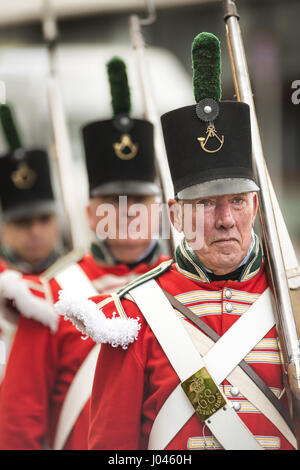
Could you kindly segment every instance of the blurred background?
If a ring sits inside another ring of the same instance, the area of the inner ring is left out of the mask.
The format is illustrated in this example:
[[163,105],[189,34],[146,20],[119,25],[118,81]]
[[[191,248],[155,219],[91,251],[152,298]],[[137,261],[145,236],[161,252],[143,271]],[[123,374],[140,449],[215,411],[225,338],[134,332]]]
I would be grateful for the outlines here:
[[[300,4],[299,0],[237,0],[241,26],[266,161],[285,220],[299,258],[300,250],[300,219],[299,215],[300,191],[300,105],[292,103],[293,83],[298,80],[300,85]],[[83,150],[80,131],[82,125],[92,120],[110,118],[111,114],[109,91],[106,75],[105,64],[113,55],[118,55],[127,61],[134,117],[142,116],[143,110],[129,28],[129,16],[135,14],[146,17],[146,1],[140,0],[52,0],[52,7],[58,21],[59,39],[57,46],[57,74],[63,100],[74,165],[72,178],[76,181],[79,221],[84,218],[84,207],[87,196],[86,177],[83,162]],[[192,40],[201,31],[212,32],[220,38],[222,49],[222,67],[223,99],[233,99],[234,89],[225,36],[222,2],[211,0],[155,0],[157,17],[154,23],[142,29],[148,46],[147,57],[153,94],[158,115],[177,107],[194,103],[191,78],[192,74],[190,53]],[[42,24],[44,2],[40,0],[0,0],[0,79],[5,83],[6,101],[13,105],[24,143],[29,146],[41,146],[50,149],[53,145],[53,136],[47,94],[47,78],[49,74],[49,56],[43,35]],[[0,153],[5,151],[4,139],[0,136]],[[0,99],[4,100],[4,91],[0,89]]]

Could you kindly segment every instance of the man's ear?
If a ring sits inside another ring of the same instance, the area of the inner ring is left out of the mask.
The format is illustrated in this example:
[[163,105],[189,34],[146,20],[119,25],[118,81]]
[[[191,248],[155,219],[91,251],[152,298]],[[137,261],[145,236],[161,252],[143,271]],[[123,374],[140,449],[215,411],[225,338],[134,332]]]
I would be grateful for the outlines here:
[[179,233],[181,233],[183,229],[182,218],[182,208],[179,202],[174,199],[169,199],[168,203],[169,213],[170,220],[172,224],[176,229]]
[[86,215],[88,220],[89,228],[93,231],[97,230],[96,229],[96,223],[97,223],[95,215],[95,209],[93,204],[92,204],[90,200],[89,202],[86,206],[85,211],[86,209]]
[[253,195],[253,219],[252,226],[254,226],[255,220],[257,214],[259,202],[258,199],[258,195],[256,191]]

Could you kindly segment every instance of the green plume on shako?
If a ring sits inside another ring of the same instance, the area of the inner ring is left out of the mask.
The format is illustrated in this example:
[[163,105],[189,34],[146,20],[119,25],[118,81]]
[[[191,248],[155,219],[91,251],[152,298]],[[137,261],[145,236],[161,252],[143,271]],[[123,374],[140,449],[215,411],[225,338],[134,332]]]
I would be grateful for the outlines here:
[[197,103],[201,100],[207,98],[213,99],[217,102],[221,100],[222,93],[221,84],[221,58],[220,41],[214,34],[203,32],[196,36],[192,44],[192,56],[193,78],[194,95]]
[[106,64],[110,86],[112,103],[112,107],[114,116],[121,114],[129,114],[131,110],[131,101],[130,92],[127,75],[126,66],[124,62],[120,57],[114,57]]
[[22,143],[19,131],[18,131],[14,117],[12,109],[6,104],[0,104],[0,120],[4,135],[8,146],[10,151],[13,151],[18,148],[22,147]]

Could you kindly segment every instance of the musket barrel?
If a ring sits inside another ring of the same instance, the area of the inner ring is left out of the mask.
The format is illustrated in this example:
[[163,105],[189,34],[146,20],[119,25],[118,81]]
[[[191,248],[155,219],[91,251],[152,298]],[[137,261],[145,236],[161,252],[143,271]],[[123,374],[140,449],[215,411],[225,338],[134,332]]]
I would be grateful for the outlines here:
[[56,170],[58,177],[62,200],[64,208],[65,226],[67,233],[69,248],[73,249],[84,248],[86,243],[84,234],[81,229],[80,220],[78,220],[78,206],[72,172],[73,167],[71,145],[68,133],[64,107],[56,74],[57,74],[56,45],[58,33],[55,19],[51,9],[51,5],[49,0],[44,0],[43,32],[48,49],[49,57],[49,65],[50,71],[47,83],[49,107],[55,145],[54,157]]
[[[285,337],[285,344],[288,357],[288,362],[294,357],[300,358],[299,344],[297,335],[284,264],[274,215],[272,202],[269,189],[268,180],[263,152],[250,81],[240,29],[238,21],[238,16],[233,13],[231,17],[227,14],[226,19],[227,23],[226,26],[229,49],[236,84],[236,88],[238,99],[243,102],[248,103],[250,107],[254,168],[260,189],[259,195],[260,205],[260,216],[263,234],[268,241],[267,246],[269,261],[272,274],[277,304],[280,311],[280,317],[283,324],[283,333]],[[233,1],[224,0],[225,8],[230,5],[232,13]]]
[[[271,196],[273,191],[266,167],[255,110],[254,102],[240,28],[238,21],[239,17],[233,0],[223,0],[225,13],[226,33],[237,98],[239,100],[247,103],[250,107],[253,161],[254,169],[260,189],[259,196],[259,205],[260,223],[267,262],[267,271],[276,303],[276,316],[277,329],[284,362],[284,371],[289,387],[288,394],[290,410],[294,423],[298,449],[300,448],[300,351],[295,319],[293,311],[284,261]],[[285,248],[290,244],[284,244]]]

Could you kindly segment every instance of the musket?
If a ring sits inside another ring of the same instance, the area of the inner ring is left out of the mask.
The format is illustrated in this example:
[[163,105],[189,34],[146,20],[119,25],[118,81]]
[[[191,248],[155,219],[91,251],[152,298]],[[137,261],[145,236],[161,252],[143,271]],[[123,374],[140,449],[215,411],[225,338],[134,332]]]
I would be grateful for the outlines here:
[[297,309],[296,302],[299,306],[300,272],[298,262],[286,227],[276,197],[267,169],[264,157],[251,86],[236,5],[234,0],[222,0],[225,14],[226,34],[237,100],[247,103],[250,107],[253,163],[255,174],[260,190],[258,194],[259,200],[259,214],[260,228],[263,241],[267,273],[271,289],[273,293],[276,307],[275,316],[280,348],[282,355],[283,376],[286,389],[291,417],[293,421],[298,451],[300,447],[300,350],[296,322],[300,312]]
[[78,217],[78,203],[76,193],[76,185],[72,171],[73,169],[72,152],[65,114],[63,102],[57,77],[57,66],[56,49],[58,34],[57,26],[50,0],[44,0],[42,21],[44,38],[46,42],[49,56],[50,68],[47,84],[49,107],[54,139],[54,151],[52,155],[55,161],[55,169],[58,176],[59,185],[64,211],[66,236],[69,249],[84,249],[86,242],[84,232],[82,231],[80,221]]
[[[152,0],[147,0],[148,12],[148,17],[144,19],[140,19],[137,15],[131,15],[129,20],[132,45],[135,53],[138,74],[145,118],[149,120],[154,125],[154,141],[155,157],[157,172],[159,177],[163,195],[163,202],[167,202],[169,199],[174,197],[173,185],[170,173],[164,142],[161,125],[154,101],[149,71],[147,64],[147,59],[145,49],[145,43],[142,31],[142,26],[150,25],[156,20],[156,14],[154,5]],[[173,253],[175,248],[179,243],[182,237],[170,223],[170,234],[171,238],[170,243],[170,252]],[[167,218],[167,214],[161,214]]]

